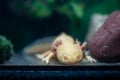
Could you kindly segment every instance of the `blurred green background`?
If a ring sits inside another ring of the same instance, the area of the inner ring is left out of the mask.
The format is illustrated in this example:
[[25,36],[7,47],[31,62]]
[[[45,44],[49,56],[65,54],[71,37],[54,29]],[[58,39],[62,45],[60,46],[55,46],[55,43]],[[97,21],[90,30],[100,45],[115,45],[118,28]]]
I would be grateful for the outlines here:
[[120,0],[1,0],[0,5],[0,34],[3,35],[9,39],[13,43],[15,52],[16,51],[19,51],[25,46],[30,43],[39,38],[50,36],[55,36],[61,33],[61,32],[65,32],[69,34],[75,38],[77,38],[82,42],[84,41],[89,27],[91,16],[95,13],[105,14],[109,14],[116,10],[119,10],[120,8]]

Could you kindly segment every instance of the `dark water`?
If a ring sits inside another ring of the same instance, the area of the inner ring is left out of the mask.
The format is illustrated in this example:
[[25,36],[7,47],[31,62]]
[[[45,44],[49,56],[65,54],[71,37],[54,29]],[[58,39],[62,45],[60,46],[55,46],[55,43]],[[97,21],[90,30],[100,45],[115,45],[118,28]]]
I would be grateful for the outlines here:
[[50,17],[42,19],[31,18],[21,13],[22,15],[14,13],[16,12],[14,11],[9,8],[10,6],[9,7],[8,2],[7,0],[3,0],[0,4],[0,34],[4,35],[5,36],[9,39],[11,40],[14,45],[14,50],[17,51],[21,51],[22,48],[26,45],[30,43],[39,38],[45,37],[48,36],[53,36],[57,35],[61,32],[68,32],[68,29],[69,21],[66,17],[66,16],[58,14],[55,10],[54,12]]

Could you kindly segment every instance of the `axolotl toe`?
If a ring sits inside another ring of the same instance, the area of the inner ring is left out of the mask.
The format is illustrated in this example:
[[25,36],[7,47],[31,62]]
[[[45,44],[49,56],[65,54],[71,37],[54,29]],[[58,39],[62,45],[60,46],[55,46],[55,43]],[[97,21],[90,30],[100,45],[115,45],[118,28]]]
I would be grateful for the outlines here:
[[53,42],[51,46],[51,49],[38,56],[38,58],[43,59],[41,60],[46,62],[47,65],[52,57],[53,59],[53,57],[58,59],[58,61],[64,64],[68,64],[71,65],[79,63],[81,61],[82,61],[83,58],[86,58],[89,62],[93,63],[91,62],[96,62],[96,60],[89,56],[85,53],[87,43],[85,41],[81,46],[80,43],[77,39],[75,41],[70,35],[64,34],[66,33],[61,33]]

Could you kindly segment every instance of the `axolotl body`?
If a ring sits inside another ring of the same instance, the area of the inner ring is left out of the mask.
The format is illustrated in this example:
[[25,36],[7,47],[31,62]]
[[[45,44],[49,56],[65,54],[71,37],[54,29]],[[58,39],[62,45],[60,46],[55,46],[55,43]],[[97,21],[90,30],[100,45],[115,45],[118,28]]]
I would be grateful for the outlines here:
[[96,60],[89,56],[85,53],[87,42],[84,42],[81,46],[80,43],[77,39],[75,41],[70,35],[64,34],[66,33],[61,33],[53,42],[51,46],[51,49],[47,51],[40,55],[37,55],[38,58],[43,59],[41,60],[47,63],[45,64],[48,64],[51,58],[55,57],[59,60],[58,61],[64,64],[68,64],[70,65],[80,63],[78,62],[82,61],[83,58],[85,58],[90,62],[96,62]]

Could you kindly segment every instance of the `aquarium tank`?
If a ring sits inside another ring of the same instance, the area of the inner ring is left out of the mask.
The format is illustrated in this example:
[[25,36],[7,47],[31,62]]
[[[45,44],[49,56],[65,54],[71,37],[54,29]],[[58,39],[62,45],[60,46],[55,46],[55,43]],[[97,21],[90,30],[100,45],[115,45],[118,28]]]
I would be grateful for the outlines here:
[[[118,36],[120,31],[120,11],[119,13],[120,7],[120,1],[118,0],[91,0],[93,1],[87,0],[2,0],[0,3],[0,64],[5,65],[36,65],[40,66],[47,65],[47,66],[51,65],[56,66],[56,65],[60,66],[69,65],[78,65],[76,66],[85,65],[98,65],[102,64],[102,65],[111,63],[115,64],[120,62],[120,54],[118,50],[120,49],[120,37]],[[116,48],[116,49],[112,51],[111,48]],[[114,34],[114,37],[110,36]],[[107,41],[103,40],[107,38]]]

